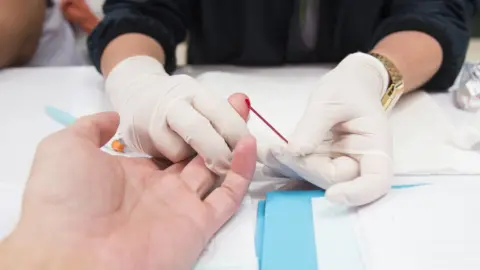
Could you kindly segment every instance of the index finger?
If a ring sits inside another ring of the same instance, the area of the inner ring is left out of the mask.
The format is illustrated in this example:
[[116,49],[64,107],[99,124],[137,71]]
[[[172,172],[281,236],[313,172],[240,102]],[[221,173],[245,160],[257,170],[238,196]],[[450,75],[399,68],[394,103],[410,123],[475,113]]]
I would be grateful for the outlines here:
[[249,117],[249,114],[250,110],[246,102],[247,99],[248,101],[248,97],[245,94],[241,93],[236,93],[229,96],[228,101],[230,104],[235,110],[242,118],[243,120],[248,121]]
[[208,226],[209,230],[207,233],[211,236],[225,224],[234,214],[238,209],[242,201],[248,190],[249,185],[253,177],[256,166],[256,142],[254,137],[250,136],[246,136],[239,141],[234,151],[231,168],[228,172],[222,185],[211,193],[204,201],[205,204],[210,217],[212,217]]
[[222,98],[205,90],[202,90],[197,93],[194,98],[192,103],[194,108],[209,121],[218,134],[222,137],[231,149],[233,149],[241,138],[249,133],[245,119],[247,116],[245,111],[246,107],[245,99],[243,99],[244,107],[242,108],[238,106],[237,96],[230,98],[230,103],[226,101]]

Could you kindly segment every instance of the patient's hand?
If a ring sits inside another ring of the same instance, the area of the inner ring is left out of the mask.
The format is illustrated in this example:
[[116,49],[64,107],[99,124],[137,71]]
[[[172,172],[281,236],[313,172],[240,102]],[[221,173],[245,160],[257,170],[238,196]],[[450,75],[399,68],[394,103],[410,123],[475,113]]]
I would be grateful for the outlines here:
[[61,7],[64,17],[71,23],[79,26],[82,30],[88,34],[90,34],[97,25],[99,23],[99,19],[97,17],[93,12],[85,1],[86,0],[61,0]]
[[213,235],[237,210],[247,190],[255,168],[256,156],[256,141],[251,137],[242,138],[235,149],[231,167],[222,186],[209,193],[216,179],[199,157],[173,165],[164,164],[160,166],[149,159],[112,156],[98,149],[115,134],[119,120],[116,113],[103,113],[82,118],[71,126],[48,137],[39,145],[24,196],[22,215],[19,223],[14,231],[0,246],[0,269],[86,269],[90,270],[121,269],[191,269],[208,241]]

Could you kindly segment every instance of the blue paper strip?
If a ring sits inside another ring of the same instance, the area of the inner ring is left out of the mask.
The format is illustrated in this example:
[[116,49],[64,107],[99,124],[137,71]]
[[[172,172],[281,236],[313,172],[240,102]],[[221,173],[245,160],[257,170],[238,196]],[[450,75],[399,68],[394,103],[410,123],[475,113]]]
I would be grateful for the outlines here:
[[265,212],[263,247],[261,262],[261,269],[264,270],[300,269],[304,270],[313,269],[317,269],[316,253],[311,202],[311,197],[320,197],[324,195],[324,192],[320,190],[314,191],[284,191],[267,193]]
[[416,187],[420,186],[429,185],[426,183],[419,183],[421,184],[417,184],[401,185],[396,185],[392,186],[392,189],[403,189]]
[[255,238],[255,245],[256,253],[259,263],[258,265],[261,265],[261,261],[263,248],[264,226],[265,214],[265,204],[266,206],[265,200],[258,201],[257,210],[256,233]]
[[[324,197],[324,190],[315,190],[313,191],[276,191],[268,193],[266,201],[262,203],[262,209],[259,204],[258,216],[264,215],[264,219],[259,219],[262,224],[257,226],[257,242],[263,233],[263,239],[262,243],[256,243],[257,253],[262,270],[277,270],[288,269],[317,270],[318,264],[317,259],[312,207],[311,201],[313,197]],[[392,186],[392,189],[400,189],[411,188],[425,184],[413,184],[411,185],[398,185]]]

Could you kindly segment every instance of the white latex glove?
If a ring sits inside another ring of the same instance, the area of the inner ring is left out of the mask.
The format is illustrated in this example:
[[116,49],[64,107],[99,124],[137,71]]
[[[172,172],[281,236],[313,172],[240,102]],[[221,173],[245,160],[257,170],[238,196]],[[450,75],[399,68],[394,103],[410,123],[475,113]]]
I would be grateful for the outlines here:
[[196,152],[203,157],[208,167],[217,174],[224,174],[230,166],[233,148],[241,137],[249,133],[245,121],[226,100],[205,89],[194,79],[186,75],[177,75],[169,76],[165,71],[162,64],[155,59],[147,56],[135,56],[126,59],[119,63],[111,72],[106,80],[106,89],[115,110],[120,114],[121,122],[119,131],[127,146],[155,157],[163,157],[173,162],[178,162],[192,156]]
[[326,197],[331,201],[347,205],[361,205],[374,201],[389,191],[393,177],[392,148],[392,140],[387,121],[386,114],[381,104],[381,97],[386,90],[388,83],[388,73],[380,61],[369,55],[361,53],[355,53],[347,57],[333,70],[321,78],[311,94],[308,105],[288,144],[271,149],[270,156],[266,158],[268,167],[265,173],[304,179],[326,190]]

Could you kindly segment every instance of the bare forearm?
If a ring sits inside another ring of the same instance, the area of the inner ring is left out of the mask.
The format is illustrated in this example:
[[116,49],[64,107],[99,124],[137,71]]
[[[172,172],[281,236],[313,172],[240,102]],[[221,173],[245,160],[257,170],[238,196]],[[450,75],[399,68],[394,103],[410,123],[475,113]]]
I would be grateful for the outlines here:
[[43,23],[46,5],[45,0],[0,0],[0,68],[10,66],[21,65],[29,61],[35,52],[42,33]]
[[113,40],[107,45],[101,58],[101,69],[104,76],[106,77],[110,72],[118,63],[127,58],[132,56],[141,55],[151,56],[164,64],[165,62],[165,58],[163,49],[160,44],[153,39],[145,35],[141,34],[130,34],[122,35]]
[[440,44],[432,37],[423,33],[414,31],[405,31],[391,34],[380,41],[373,50],[373,52],[379,53],[387,57],[393,62],[403,75],[405,84],[405,92],[412,91],[420,87],[430,79],[438,70],[442,62],[443,53]]
[[17,232],[13,232],[10,236],[0,241],[0,269],[19,270],[62,270],[66,269],[71,270],[94,270],[96,269],[88,266],[87,260],[92,259],[87,256],[82,256],[81,249],[72,251],[69,249],[60,247],[54,244],[51,239],[47,240],[40,237],[32,237],[31,235]]

